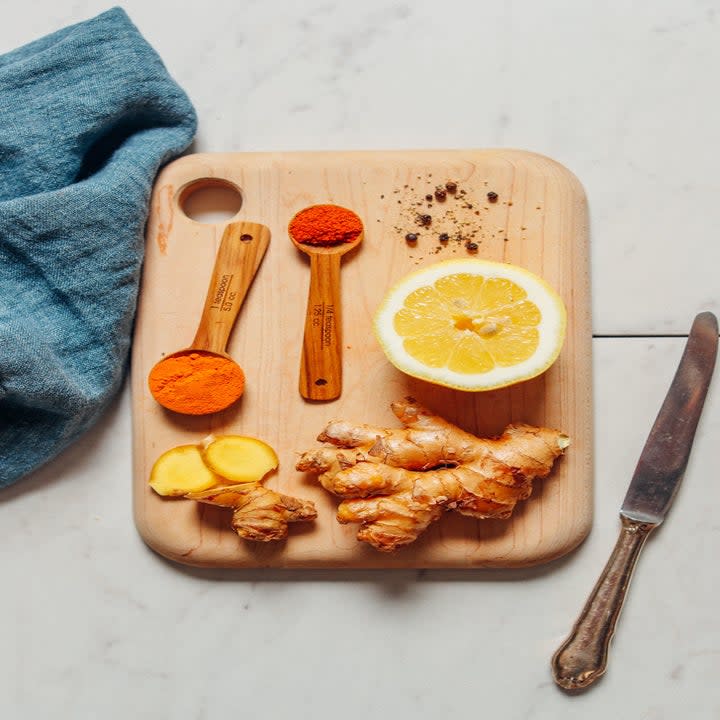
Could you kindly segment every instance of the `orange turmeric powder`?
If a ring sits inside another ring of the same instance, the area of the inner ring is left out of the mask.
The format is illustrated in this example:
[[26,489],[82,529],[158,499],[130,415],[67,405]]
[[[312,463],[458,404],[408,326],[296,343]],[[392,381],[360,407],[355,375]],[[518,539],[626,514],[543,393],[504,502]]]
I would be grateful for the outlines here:
[[163,406],[178,413],[193,415],[204,415],[224,410],[240,398],[244,390],[245,377],[241,368],[232,359],[211,353],[194,351],[185,353],[174,354],[157,363],[150,372],[148,379],[149,388],[154,398]]

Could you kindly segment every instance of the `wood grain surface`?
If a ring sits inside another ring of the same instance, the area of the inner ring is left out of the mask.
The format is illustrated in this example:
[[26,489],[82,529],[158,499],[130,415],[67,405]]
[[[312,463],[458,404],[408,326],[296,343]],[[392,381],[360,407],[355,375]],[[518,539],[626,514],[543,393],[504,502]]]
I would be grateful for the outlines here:
[[[149,546],[170,559],[193,565],[228,567],[453,567],[520,567],[548,561],[571,551],[588,533],[592,518],[592,413],[591,332],[587,208],[582,186],[568,170],[546,157],[514,150],[211,154],[186,156],[165,167],[156,181],[147,230],[147,245],[132,358],[134,515],[138,530]],[[338,500],[294,467],[297,452],[317,446],[316,436],[329,419],[341,417],[379,425],[398,426],[388,403],[409,394],[451,421],[478,435],[498,434],[511,420],[558,427],[570,435],[573,443],[548,479],[536,483],[532,496],[518,505],[510,521],[478,520],[448,513],[415,543],[388,556],[356,541],[356,527],[337,524],[334,515]],[[545,278],[562,296],[568,308],[568,335],[560,358],[544,375],[513,387],[485,393],[462,393],[409,378],[390,365],[373,336],[371,318],[387,288],[408,272],[439,260],[468,256],[467,240],[477,244],[476,256],[521,265]],[[225,225],[197,223],[183,213],[183,201],[198,187],[228,183],[242,193],[242,206],[233,221],[259,222],[271,229],[271,243],[230,337],[228,352],[245,370],[248,388],[239,403],[221,414],[201,417],[178,416],[157,405],[147,389],[147,373],[157,360],[192,341]],[[260,437],[276,449],[281,463],[266,484],[285,493],[313,500],[319,512],[316,522],[292,525],[286,542],[256,545],[242,540],[230,529],[230,511],[185,500],[162,499],[147,486],[150,469],[158,456],[173,446],[199,441],[208,434],[229,432]],[[343,356],[343,393],[333,402],[309,402],[299,396],[298,381],[309,278],[309,260],[290,243],[287,224],[295,212],[316,203],[333,203],[355,210],[365,223],[365,241],[342,262]],[[442,202],[424,198],[450,179],[459,187]],[[430,227],[417,224],[417,213],[432,215]],[[408,231],[419,235],[414,246],[404,240]]]
[[208,351],[222,354],[226,352],[228,341],[243,302],[261,263],[270,241],[270,230],[262,224],[246,222],[232,222],[225,226],[208,286],[207,294],[198,327],[191,345],[191,349]]

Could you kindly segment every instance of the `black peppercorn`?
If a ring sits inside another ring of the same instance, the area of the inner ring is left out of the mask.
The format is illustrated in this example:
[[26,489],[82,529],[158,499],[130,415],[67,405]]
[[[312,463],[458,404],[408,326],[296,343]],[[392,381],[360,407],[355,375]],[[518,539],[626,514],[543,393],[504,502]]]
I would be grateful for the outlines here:
[[478,244],[474,242],[468,242],[467,244],[466,242],[466,247],[469,252],[476,252],[478,249]]
[[441,188],[437,188],[434,193],[435,198],[439,201],[443,201],[445,200],[447,195],[446,190],[445,190]]
[[457,185],[458,184],[453,181],[447,181],[445,185],[446,190],[451,193],[455,193],[457,189]]
[[433,195],[431,194],[427,194],[425,197],[425,198],[428,202],[433,200]]
[[405,237],[406,242],[410,243],[414,243],[416,242],[418,238],[417,234],[413,233],[407,233]]
[[430,225],[432,221],[432,217],[428,214],[422,214],[418,216],[418,222],[422,225],[426,226]]
[[497,202],[498,198],[498,194],[493,191],[491,191],[487,193],[487,198],[489,202],[493,203]]
[[441,233],[439,236],[439,240],[441,243],[445,243],[449,241],[449,237],[448,233]]

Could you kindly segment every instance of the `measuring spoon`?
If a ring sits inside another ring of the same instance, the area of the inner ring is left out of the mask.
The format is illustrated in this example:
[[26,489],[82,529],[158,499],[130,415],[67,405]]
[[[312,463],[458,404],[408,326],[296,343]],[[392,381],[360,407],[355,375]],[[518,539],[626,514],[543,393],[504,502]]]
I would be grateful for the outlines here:
[[[225,409],[238,400],[244,389],[244,375],[241,368],[226,352],[227,343],[241,306],[263,258],[270,240],[269,228],[261,224],[249,222],[234,222],[225,228],[215,262],[200,322],[190,347],[174,352],[158,362],[150,371],[149,380],[151,394],[164,407],[180,413],[199,415],[217,412]],[[216,371],[236,381],[223,384],[223,397],[208,395],[208,384],[223,382],[221,377],[207,377],[207,367],[203,372],[203,382],[192,376],[173,378],[173,393],[164,393],[160,388],[153,392],[153,381],[163,369],[170,369],[174,359],[194,355],[193,361],[207,356],[225,359]],[[188,407],[195,405],[195,409],[188,411]]]
[[[298,250],[310,257],[310,280],[299,379],[299,392],[303,398],[311,400],[333,400],[340,396],[342,389],[342,321],[340,279],[341,256],[355,249],[363,241],[363,230],[352,241],[331,245],[314,245],[296,240],[289,229],[290,239]],[[294,218],[311,208],[306,208],[295,215]]]

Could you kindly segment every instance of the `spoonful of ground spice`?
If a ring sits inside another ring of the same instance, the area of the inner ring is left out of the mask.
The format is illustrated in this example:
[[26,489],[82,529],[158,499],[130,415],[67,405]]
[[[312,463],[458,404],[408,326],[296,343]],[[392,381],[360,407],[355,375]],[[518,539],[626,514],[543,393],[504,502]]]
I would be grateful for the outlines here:
[[270,230],[265,226],[257,223],[239,222],[229,224],[225,229],[217,255],[198,329],[190,347],[173,353],[160,361],[151,369],[148,380],[149,389],[156,401],[168,409],[182,414],[203,415],[224,410],[240,398],[245,388],[245,376],[243,370],[226,352],[227,343],[241,306],[262,260],[270,240]]
[[293,244],[302,252],[309,255],[311,273],[305,324],[299,383],[299,390],[302,397],[312,400],[331,400],[340,396],[342,388],[342,323],[340,285],[340,257],[357,247],[363,239],[363,223],[354,212],[336,205],[322,204],[308,207],[296,214],[289,223],[288,232]]

